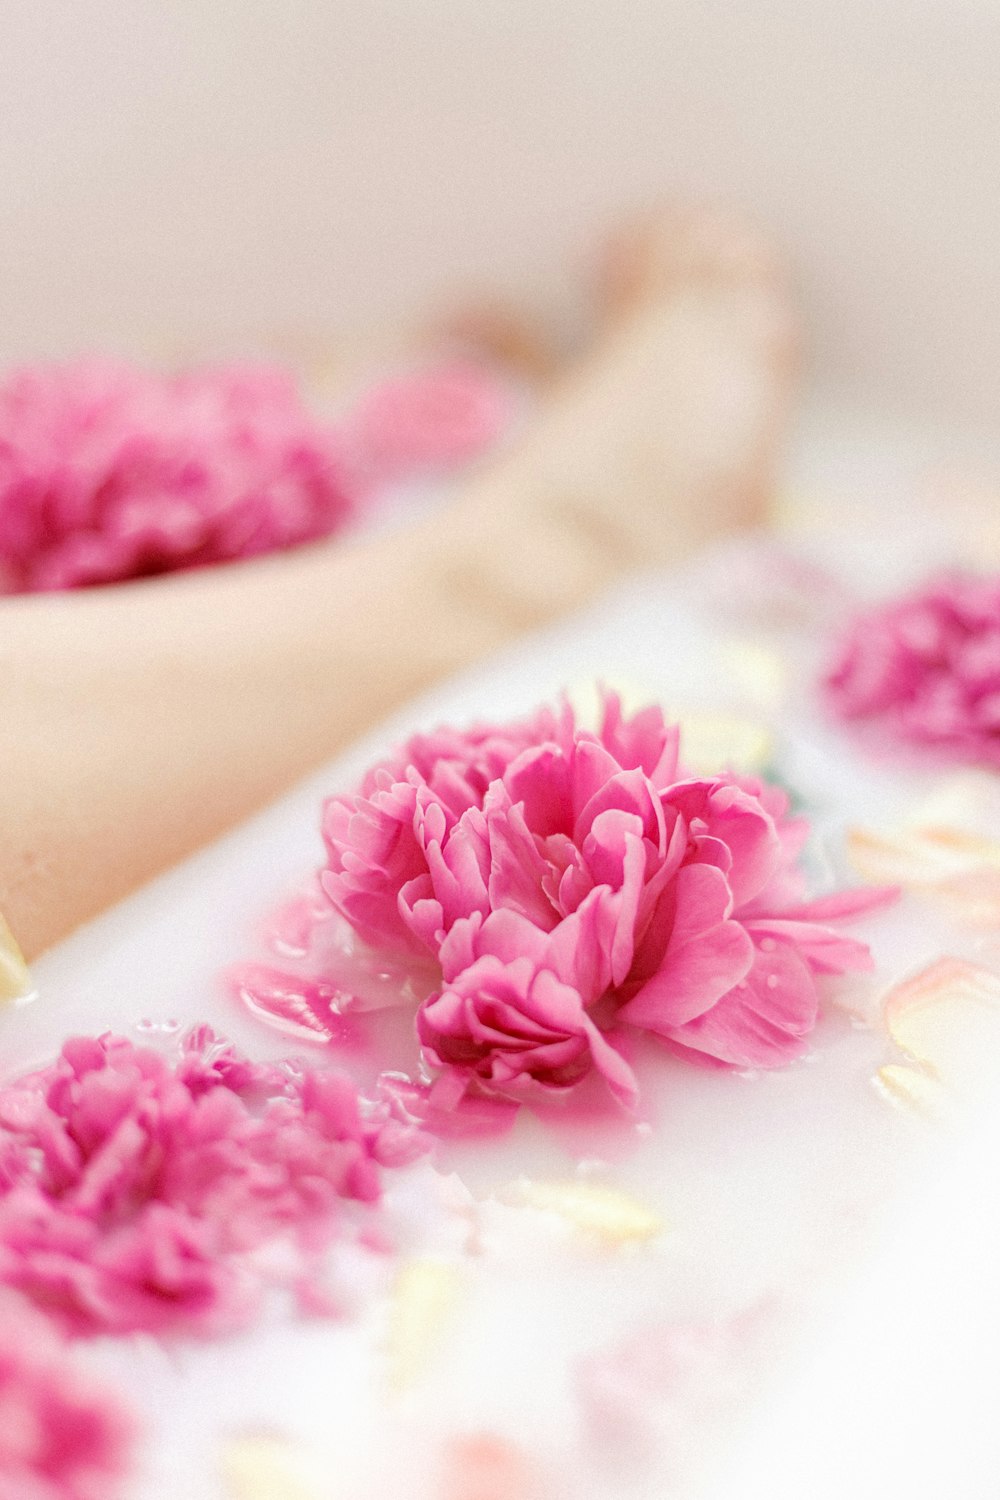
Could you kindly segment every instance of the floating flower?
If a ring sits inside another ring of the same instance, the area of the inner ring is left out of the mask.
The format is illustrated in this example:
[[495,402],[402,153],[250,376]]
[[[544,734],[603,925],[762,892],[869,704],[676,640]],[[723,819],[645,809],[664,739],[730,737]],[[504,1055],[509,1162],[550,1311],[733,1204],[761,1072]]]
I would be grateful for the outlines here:
[[71,1039],[51,1067],[0,1090],[0,1281],[24,1291],[78,1333],[133,1330],[214,1332],[246,1320],[263,1286],[251,1253],[271,1241],[284,1238],[302,1253],[292,1256],[292,1275],[302,1276],[309,1255],[327,1244],[342,1217],[344,1199],[372,1203],[380,1194],[378,1162],[406,1155],[397,1126],[381,1117],[364,1120],[353,1085],[325,1069],[297,1076],[282,1068],[250,1064],[202,1027],[189,1035],[176,1066],[159,1053],[113,1036]]
[[679,732],[654,708],[624,719],[617,696],[607,694],[597,733],[579,728],[569,707],[504,727],[484,726],[417,739],[396,759],[370,771],[358,795],[328,802],[323,823],[330,861],[321,878],[327,897],[365,941],[407,950],[427,966],[436,980],[416,1019],[426,1060],[480,1090],[523,1099],[536,1090],[567,1089],[595,1069],[620,1099],[633,1101],[637,1085],[619,1042],[629,1029],[653,1033],[686,1057],[737,1067],[777,1066],[800,1053],[818,1015],[817,976],[872,966],[868,949],[830,926],[885,899],[885,892],[855,892],[808,901],[797,858],[808,830],[804,820],[789,817],[786,794],[756,779],[730,775],[690,779],[678,770]]
[[165,377],[127,365],[84,361],[72,364],[32,366],[9,374],[0,387],[0,565],[14,591],[63,589],[149,575],[259,554],[323,536],[343,526],[354,511],[338,433],[311,415],[290,377],[276,367],[221,367]]
[[969,763],[1000,766],[1000,578],[949,573],[902,597],[859,615],[850,625],[824,681],[833,709],[847,720],[877,724],[898,739],[937,750]]
[[358,796],[331,798],[324,807],[323,828],[329,864],[320,877],[325,892],[362,940],[371,945],[423,955],[426,950],[399,911],[399,890],[428,867],[418,831],[418,805],[438,805],[453,825],[468,809],[481,808],[487,791],[521,751],[558,734],[558,720],[544,707],[534,717],[507,725],[481,725],[462,731],[443,726],[430,734],[412,736],[399,755],[372,768],[363,779]]
[[377,385],[337,427],[313,414],[288,373],[276,366],[232,365],[163,376],[134,366],[92,360],[25,367],[0,380],[0,592],[59,590],[130,579],[264,554],[337,533],[357,514],[372,488],[429,467],[448,468],[488,446],[506,421],[506,404],[494,378],[470,365],[431,366]]
[[113,1500],[124,1485],[132,1446],[133,1423],[118,1402],[103,1390],[70,1357],[65,1345],[42,1317],[9,1292],[0,1298],[0,1500]]

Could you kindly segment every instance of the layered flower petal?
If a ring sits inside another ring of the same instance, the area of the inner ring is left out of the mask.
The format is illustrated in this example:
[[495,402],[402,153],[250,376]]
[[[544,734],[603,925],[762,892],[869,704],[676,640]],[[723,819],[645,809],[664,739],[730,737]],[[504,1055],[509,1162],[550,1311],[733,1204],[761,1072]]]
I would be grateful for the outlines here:
[[122,1404],[78,1362],[44,1319],[11,1293],[0,1295],[0,1500],[113,1500],[125,1491],[137,1426]]
[[936,578],[900,598],[859,614],[846,630],[823,682],[833,710],[846,720],[866,722],[888,732],[892,738],[936,749],[952,758],[995,767],[1000,765],[1000,578],[954,573]]
[[805,1039],[817,1021],[819,997],[810,969],[795,949],[782,943],[769,952],[757,949],[747,976],[698,1016],[684,1024],[660,1033],[677,1051],[702,1061],[740,1068],[771,1068],[783,1065],[804,1051]]
[[635,1078],[622,1057],[605,1040],[585,1010],[579,992],[525,957],[507,963],[488,955],[468,967],[449,988],[423,1004],[418,1014],[418,1033],[429,1058],[438,1065],[458,1068],[497,1092],[519,1094],[530,1084],[559,1089],[572,1086],[595,1066],[616,1093],[630,1101],[636,1094]]
[[109,361],[87,360],[18,368],[0,380],[0,592],[77,588],[254,556],[335,534],[355,518],[375,488],[397,480],[403,472],[454,466],[497,437],[508,407],[494,377],[471,366],[431,366],[383,383],[336,427],[314,415],[289,374],[277,366],[229,365],[168,375]]
[[323,889],[367,941],[411,942],[437,960],[442,984],[418,1012],[418,1035],[431,1066],[457,1072],[471,1089],[510,1095],[540,1088],[566,1089],[595,1068],[620,1098],[632,1098],[635,1080],[613,1044],[629,1026],[653,1033],[676,1050],[729,1066],[775,1066],[798,1054],[819,1010],[816,977],[870,966],[868,949],[830,926],[870,908],[887,893],[844,893],[809,902],[798,857],[808,829],[803,819],[789,817],[786,793],[750,777],[677,778],[677,735],[654,709],[626,721],[614,695],[606,694],[598,733],[577,728],[570,710],[467,733],[439,731],[440,761],[434,758],[431,737],[414,742],[414,762],[401,758],[367,778],[357,799],[332,804],[326,822],[330,858]]
[[347,1080],[320,1070],[296,1077],[280,1066],[252,1064],[221,1044],[206,1027],[192,1032],[174,1066],[160,1053],[112,1036],[70,1039],[52,1067],[0,1089],[0,1281],[36,1300],[76,1333],[147,1331],[217,1332],[245,1322],[263,1287],[247,1255],[278,1237],[290,1242],[289,1257],[304,1271],[293,1245],[309,1253],[334,1235],[344,1199],[370,1203],[379,1195],[378,1161],[396,1152],[388,1118],[361,1115],[357,1093]]
[[746,976],[754,957],[753,941],[739,922],[731,920],[732,895],[723,872],[714,866],[692,864],[679,871],[670,891],[669,931],[663,934],[663,950],[651,975],[621,1009],[621,1017],[632,1024],[665,1035],[673,1028],[705,1013]]

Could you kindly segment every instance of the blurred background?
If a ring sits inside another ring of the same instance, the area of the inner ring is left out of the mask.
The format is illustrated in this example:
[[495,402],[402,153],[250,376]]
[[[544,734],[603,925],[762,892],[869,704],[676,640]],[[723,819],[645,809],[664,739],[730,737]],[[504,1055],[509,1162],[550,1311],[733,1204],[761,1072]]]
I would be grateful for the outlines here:
[[106,351],[156,357],[224,350],[312,347],[418,318],[487,293],[506,293],[561,332],[572,327],[586,254],[616,217],[668,191],[723,194],[753,209],[787,247],[801,287],[817,387],[839,401],[986,427],[996,421],[1000,307],[996,251],[1000,232],[1000,7],[995,0],[837,0],[763,0],[501,0],[94,0],[4,0],[0,10],[0,358]]

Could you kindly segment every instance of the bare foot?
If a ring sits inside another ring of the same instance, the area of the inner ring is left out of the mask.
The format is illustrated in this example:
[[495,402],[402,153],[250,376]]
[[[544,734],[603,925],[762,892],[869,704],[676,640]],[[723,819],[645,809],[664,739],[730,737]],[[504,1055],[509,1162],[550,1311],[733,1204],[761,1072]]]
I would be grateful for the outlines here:
[[603,325],[586,358],[565,376],[516,450],[469,491],[454,515],[456,543],[481,564],[473,578],[456,557],[452,585],[464,581],[482,605],[487,594],[510,618],[532,624],[574,605],[628,569],[669,564],[714,538],[764,520],[782,442],[795,362],[795,322],[768,244],[741,220],[710,209],[672,210],[651,216],[615,239],[606,259],[603,280]]

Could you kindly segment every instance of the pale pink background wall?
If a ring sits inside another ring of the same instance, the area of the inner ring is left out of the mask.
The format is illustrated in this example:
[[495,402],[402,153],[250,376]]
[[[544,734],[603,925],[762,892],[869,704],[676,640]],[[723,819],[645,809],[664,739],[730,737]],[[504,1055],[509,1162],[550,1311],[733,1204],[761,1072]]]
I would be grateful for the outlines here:
[[823,380],[858,397],[990,422],[996,417],[1000,336],[1000,5],[991,0],[481,0],[0,0],[0,353],[7,356],[75,351],[95,344],[135,351],[354,328],[426,305],[457,285],[504,284],[537,299],[563,296],[563,268],[598,223],[655,192],[684,185],[739,194],[785,235],[798,265]]

